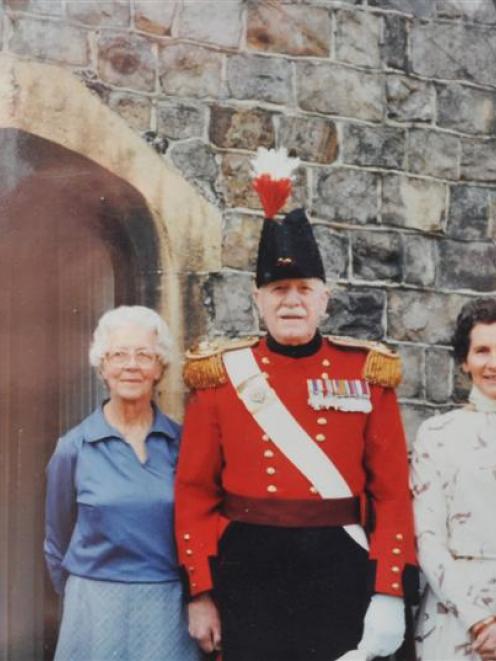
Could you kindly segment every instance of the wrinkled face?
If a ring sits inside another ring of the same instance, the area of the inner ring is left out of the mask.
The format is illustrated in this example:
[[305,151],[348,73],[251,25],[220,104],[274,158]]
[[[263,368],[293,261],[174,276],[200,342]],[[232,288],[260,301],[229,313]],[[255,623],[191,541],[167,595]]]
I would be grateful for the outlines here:
[[107,351],[101,365],[101,374],[109,389],[111,399],[118,399],[132,401],[151,399],[154,385],[161,378],[163,367],[156,354],[157,337],[155,331],[133,324],[127,324],[113,331],[109,334]]
[[276,341],[285,345],[298,345],[308,343],[314,336],[320,321],[326,310],[329,294],[325,284],[318,278],[306,278],[304,279],[286,279],[267,284],[254,292],[254,298],[260,314],[269,332]]
[[478,323],[471,329],[469,350],[465,361],[462,365],[462,369],[471,376],[473,384],[484,394],[492,399],[496,399],[496,323],[492,323],[488,324]]

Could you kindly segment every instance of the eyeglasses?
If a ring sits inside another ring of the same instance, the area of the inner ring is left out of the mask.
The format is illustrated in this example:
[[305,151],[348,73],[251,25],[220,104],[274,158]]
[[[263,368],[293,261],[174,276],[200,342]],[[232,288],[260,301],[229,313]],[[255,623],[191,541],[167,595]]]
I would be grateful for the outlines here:
[[137,366],[141,368],[148,368],[152,367],[156,359],[156,354],[152,352],[144,350],[129,351],[127,350],[114,350],[116,351],[108,352],[105,356],[110,366],[119,368],[129,364],[133,357]]

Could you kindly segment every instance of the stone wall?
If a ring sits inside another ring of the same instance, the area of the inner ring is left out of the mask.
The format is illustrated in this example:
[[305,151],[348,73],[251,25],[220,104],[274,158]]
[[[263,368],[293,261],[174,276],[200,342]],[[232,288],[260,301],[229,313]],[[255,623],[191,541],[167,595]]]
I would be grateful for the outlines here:
[[312,215],[334,292],[326,331],[383,339],[398,347],[405,362],[405,381],[399,390],[410,436],[422,418],[462,400],[468,385],[452,364],[448,347],[453,321],[461,304],[474,294],[496,292],[495,248],[496,182],[496,10],[492,0],[173,0],[4,0],[0,37],[1,49],[23,58],[53,62],[68,68],[224,213],[223,266],[219,272],[192,274],[187,288],[193,300],[202,301],[209,314],[210,333],[249,334],[260,330],[250,299],[255,254],[262,218],[258,201],[250,188],[249,161],[258,146],[286,146],[301,158],[291,205],[305,205]]

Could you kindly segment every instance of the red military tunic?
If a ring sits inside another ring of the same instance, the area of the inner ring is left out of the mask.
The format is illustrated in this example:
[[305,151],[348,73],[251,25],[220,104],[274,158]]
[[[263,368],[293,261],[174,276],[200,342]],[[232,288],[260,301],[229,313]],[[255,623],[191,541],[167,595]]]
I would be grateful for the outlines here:
[[[293,358],[270,351],[264,339],[252,348],[260,368],[268,375],[269,383],[298,422],[331,459],[345,479],[354,495],[364,498],[366,492],[373,501],[375,524],[369,540],[375,592],[404,596],[402,577],[406,566],[416,565],[405,437],[394,390],[378,385],[370,385],[372,410],[368,413],[336,410],[314,410],[308,403],[307,379],[331,379],[350,380],[361,379],[368,351],[358,347],[342,347],[326,339],[315,354],[302,358]],[[186,570],[192,595],[209,590],[213,587],[208,559],[217,555],[217,543],[229,522],[220,512],[224,492],[255,498],[321,500],[314,487],[271,441],[248,412],[229,381],[219,386],[194,391],[187,407],[176,482],[176,526],[179,560]]]

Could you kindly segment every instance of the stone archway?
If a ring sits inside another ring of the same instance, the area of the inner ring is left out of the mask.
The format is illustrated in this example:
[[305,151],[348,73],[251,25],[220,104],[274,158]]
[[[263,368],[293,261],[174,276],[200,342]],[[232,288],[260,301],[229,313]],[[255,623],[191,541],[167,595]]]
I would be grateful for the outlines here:
[[[41,546],[43,526],[44,468],[57,434],[92,405],[96,388],[85,365],[86,344],[96,315],[116,303],[143,303],[156,307],[168,321],[179,350],[165,380],[162,399],[165,409],[178,417],[182,404],[180,352],[184,341],[185,302],[179,289],[187,274],[220,269],[220,214],[197,193],[73,76],[58,67],[21,61],[0,55],[0,301],[4,318],[0,330],[0,351],[4,356],[0,379],[0,659],[14,661],[49,658],[56,626],[57,605],[44,578]],[[73,390],[73,398],[60,388]]]

